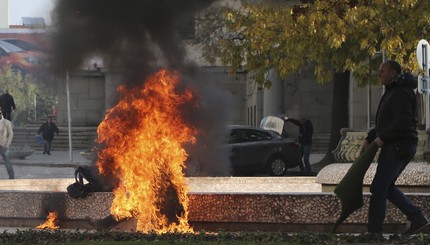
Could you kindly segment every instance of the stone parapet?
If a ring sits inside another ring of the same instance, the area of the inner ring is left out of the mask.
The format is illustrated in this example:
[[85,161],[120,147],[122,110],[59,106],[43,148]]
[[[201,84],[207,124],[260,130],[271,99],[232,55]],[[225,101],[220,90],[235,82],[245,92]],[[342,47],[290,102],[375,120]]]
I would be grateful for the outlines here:
[[[202,178],[195,177],[186,179],[190,189],[189,196],[189,222],[196,231],[201,230],[214,231],[219,229],[233,231],[239,230],[244,231],[281,231],[285,232],[308,231],[329,232],[340,213],[341,203],[338,197],[332,192],[321,192],[320,184],[315,183],[315,177],[277,177],[273,178],[263,177],[236,177]],[[0,180],[0,226],[7,227],[34,227],[44,222],[48,212],[57,211],[59,218],[59,224],[61,228],[79,229],[93,229],[87,219],[102,219],[110,215],[110,207],[114,194],[106,192],[95,193],[83,199],[71,199],[65,191],[65,187],[74,181],[73,179],[48,179],[46,180]],[[365,192],[364,197],[365,206],[354,213],[339,227],[338,232],[366,232],[367,214],[369,194]],[[388,203],[385,232],[404,232],[406,219],[402,213],[391,204]],[[426,215],[430,215],[430,194],[416,193],[406,194],[420,207]],[[135,223],[132,219],[117,225],[114,229],[133,230]]]
[[[216,230],[220,229],[227,230],[239,229],[244,230],[295,231],[305,230],[329,232],[340,213],[341,205],[340,200],[332,193],[256,193],[252,194],[238,193],[189,193],[189,221],[195,230]],[[60,228],[81,229],[89,229],[93,228],[86,220],[87,218],[102,219],[109,215],[109,210],[113,197],[113,193],[96,193],[84,199],[73,199],[63,192],[0,192],[0,226],[33,227],[43,222],[48,212],[57,211]],[[364,232],[366,228],[368,203],[369,195],[365,193],[364,198],[365,206],[354,213],[339,228],[339,232]],[[404,232],[406,219],[403,214],[392,205],[388,203],[385,232]],[[430,214],[430,195],[420,194],[409,194],[410,199],[421,207],[426,216]],[[133,230],[133,222],[127,221],[128,225],[123,225],[122,229]]]
[[[422,193],[430,193],[430,165],[426,162],[411,162],[406,167],[396,181],[396,186],[400,188],[403,192]],[[332,192],[336,186],[342,179],[353,163],[334,163],[336,164],[331,164],[323,168],[318,174],[316,178],[317,183],[321,184],[323,192]],[[377,163],[372,163],[367,171],[363,180],[363,190],[369,192],[369,187],[373,179],[377,167]]]

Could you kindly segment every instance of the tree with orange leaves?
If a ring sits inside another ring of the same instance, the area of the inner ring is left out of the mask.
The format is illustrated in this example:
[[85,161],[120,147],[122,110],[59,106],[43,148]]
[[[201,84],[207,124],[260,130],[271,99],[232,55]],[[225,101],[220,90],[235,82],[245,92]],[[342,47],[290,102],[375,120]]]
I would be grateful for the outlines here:
[[209,21],[204,21],[200,41],[204,43],[204,55],[210,63],[220,63],[231,66],[231,71],[246,70],[255,73],[256,81],[263,87],[268,87],[272,84],[263,77],[270,68],[275,68],[281,78],[299,71],[301,67],[307,64],[314,64],[314,73],[321,84],[333,80],[333,96],[330,145],[325,157],[318,165],[322,167],[334,161],[332,152],[340,139],[339,129],[348,126],[348,100],[349,80],[351,71],[361,85],[376,82],[376,78],[369,78],[369,70],[375,70],[381,62],[381,52],[387,58],[399,61],[403,66],[412,70],[417,70],[415,52],[417,43],[421,38],[426,38],[430,30],[430,2],[425,0],[386,1],[382,0],[371,1],[364,0],[314,0],[293,4],[283,1],[276,1],[257,3],[249,1],[245,3],[221,7],[207,14]]

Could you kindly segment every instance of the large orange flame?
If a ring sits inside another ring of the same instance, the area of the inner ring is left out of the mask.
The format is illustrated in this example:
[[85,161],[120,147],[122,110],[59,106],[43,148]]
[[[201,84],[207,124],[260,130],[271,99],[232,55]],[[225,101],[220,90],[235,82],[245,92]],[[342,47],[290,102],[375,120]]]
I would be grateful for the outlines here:
[[123,86],[118,87],[121,97],[119,103],[109,111],[98,128],[98,142],[103,146],[98,155],[98,166],[101,174],[114,174],[120,181],[119,185],[114,191],[114,198],[111,209],[112,215],[117,219],[135,218],[137,222],[136,230],[143,232],[155,232],[159,233],[172,232],[193,232],[188,223],[188,201],[187,194],[188,190],[183,173],[187,156],[182,144],[195,142],[195,137],[197,130],[187,125],[182,116],[184,109],[197,106],[197,96],[191,89],[179,90],[179,74],[165,70],[161,70],[146,80],[144,86],[128,89]]
[[36,228],[41,229],[56,229],[60,228],[60,227],[56,225],[57,221],[57,213],[55,212],[49,212],[48,217],[47,215],[47,220],[42,224],[38,226],[36,226]]

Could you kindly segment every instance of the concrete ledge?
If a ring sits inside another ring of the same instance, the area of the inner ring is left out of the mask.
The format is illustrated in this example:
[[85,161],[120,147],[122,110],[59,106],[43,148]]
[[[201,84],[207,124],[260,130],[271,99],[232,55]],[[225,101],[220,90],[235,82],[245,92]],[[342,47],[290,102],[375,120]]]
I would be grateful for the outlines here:
[[[220,194],[190,193],[190,210],[189,217],[190,223],[201,229],[212,230],[245,227],[249,230],[265,230],[292,231],[307,230],[328,232],[340,213],[340,200],[332,193],[295,193],[259,194]],[[59,214],[59,224],[61,228],[88,229],[92,227],[85,221],[86,217],[101,219],[109,215],[110,204],[113,197],[113,193],[96,193],[84,199],[73,199],[63,192],[34,192],[30,193],[22,192],[0,192],[0,226],[14,226],[32,227],[43,222],[48,212],[55,211]],[[368,195],[364,195],[366,205],[350,216],[340,228],[339,232],[362,232],[366,230]],[[406,221],[404,216],[392,205],[388,203],[386,220],[387,226],[385,232],[402,232]],[[430,195],[420,194],[410,194],[409,196],[415,203],[421,207],[426,215],[430,215]],[[122,224],[122,229],[133,230],[132,221],[128,221]]]
[[[321,185],[315,182],[315,177],[188,177],[186,180],[189,186],[191,193],[195,192],[216,193],[265,193],[288,192],[321,192]],[[0,179],[0,191],[23,191],[27,192],[40,191],[65,192],[68,185],[69,185],[75,182],[74,178],[55,179],[15,179],[11,180],[7,179]]]
[[[423,162],[410,162],[395,183],[403,192],[418,193],[430,193],[430,164]],[[315,181],[320,184],[323,192],[332,192],[336,186],[341,180],[352,165],[352,163],[334,163],[323,168],[318,174]],[[364,186],[363,190],[369,193],[369,188],[375,173],[377,165],[376,163],[372,163],[367,171],[363,181]]]
[[25,159],[25,157],[27,157],[33,154],[34,152],[34,151],[31,147],[27,146],[11,146],[9,150],[9,158],[12,159]]
[[[305,230],[312,231],[329,232],[340,213],[341,205],[340,201],[333,192],[305,192],[300,186],[312,186],[314,179],[281,177],[277,178],[255,177],[195,178],[187,178],[190,187],[189,200],[189,221],[195,230],[259,230],[291,232]],[[13,191],[4,189],[0,191],[0,226],[13,227],[34,227],[44,221],[48,212],[55,211],[59,214],[59,224],[61,228],[82,229],[91,229],[90,224],[84,220],[88,217],[95,219],[102,219],[109,215],[110,206],[113,198],[113,193],[96,193],[84,199],[71,199],[65,191],[46,191],[26,190],[24,182],[31,185],[37,185],[29,180],[9,180],[17,186],[21,185],[22,189]],[[366,232],[367,213],[369,193],[364,194],[365,206],[354,213],[339,228],[338,232]],[[385,232],[403,232],[406,219],[400,211],[392,205],[388,203]],[[430,216],[430,194],[412,193],[408,195],[415,203],[421,207],[426,215]],[[134,220],[128,220],[114,228],[128,230],[134,230]],[[74,181],[72,179],[51,180],[52,186],[66,186]],[[290,188],[297,192],[281,191]]]

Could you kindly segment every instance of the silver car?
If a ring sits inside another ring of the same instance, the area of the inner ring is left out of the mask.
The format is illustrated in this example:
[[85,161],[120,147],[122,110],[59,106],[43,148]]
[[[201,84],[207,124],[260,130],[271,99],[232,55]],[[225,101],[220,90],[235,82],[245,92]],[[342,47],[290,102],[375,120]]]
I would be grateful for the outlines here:
[[228,144],[231,149],[230,160],[234,175],[239,175],[251,173],[258,174],[268,174],[272,176],[282,176],[286,174],[288,168],[293,168],[299,166],[301,159],[299,149],[299,145],[291,138],[283,138],[276,132],[255,127],[245,126],[230,126],[229,131]]

